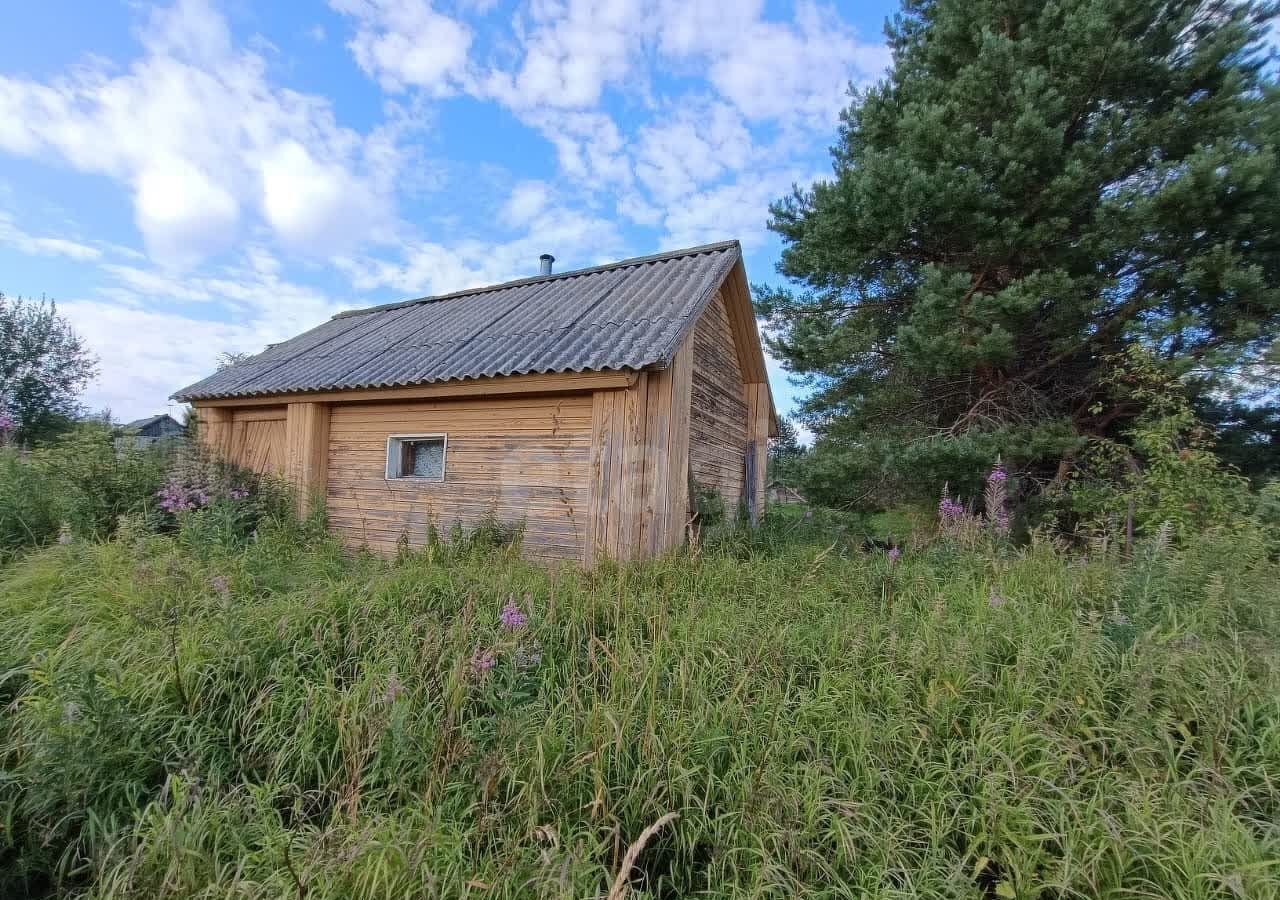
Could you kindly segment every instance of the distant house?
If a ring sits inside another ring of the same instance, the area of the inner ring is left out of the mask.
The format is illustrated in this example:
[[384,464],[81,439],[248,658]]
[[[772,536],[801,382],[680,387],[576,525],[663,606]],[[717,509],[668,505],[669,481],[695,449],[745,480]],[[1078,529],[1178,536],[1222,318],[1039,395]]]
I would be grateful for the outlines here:
[[808,501],[795,489],[779,481],[775,480],[768,483],[766,490],[766,496],[769,503],[791,503],[804,504]]
[[185,434],[185,426],[166,413],[133,421],[122,426],[123,435],[118,444],[124,446],[130,446],[140,449],[161,440],[173,438]]
[[323,498],[329,523],[350,543],[392,553],[402,535],[414,546],[425,542],[432,526],[445,533],[455,522],[469,528],[489,514],[524,525],[523,549],[532,556],[590,562],[603,556],[625,559],[654,555],[683,543],[689,515],[689,481],[719,492],[730,508],[744,507],[756,518],[764,506],[765,451],[776,421],[739,244],[731,241],[556,274],[544,255],[541,275],[505,283],[348,312],[179,391],[174,397],[196,407],[201,440],[251,469],[282,474],[304,498]]

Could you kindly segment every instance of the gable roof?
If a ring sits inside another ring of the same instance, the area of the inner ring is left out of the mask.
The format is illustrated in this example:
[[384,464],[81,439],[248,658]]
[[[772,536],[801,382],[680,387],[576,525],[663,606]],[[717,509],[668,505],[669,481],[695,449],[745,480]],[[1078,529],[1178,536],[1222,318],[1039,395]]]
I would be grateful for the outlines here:
[[167,419],[180,428],[184,427],[167,413],[150,416],[124,424],[123,428],[133,430],[144,430],[148,427]]
[[178,391],[173,398],[186,401],[317,391],[391,387],[478,377],[666,367],[692,323],[742,256],[738,241],[728,241],[571,271],[340,313],[319,326]]

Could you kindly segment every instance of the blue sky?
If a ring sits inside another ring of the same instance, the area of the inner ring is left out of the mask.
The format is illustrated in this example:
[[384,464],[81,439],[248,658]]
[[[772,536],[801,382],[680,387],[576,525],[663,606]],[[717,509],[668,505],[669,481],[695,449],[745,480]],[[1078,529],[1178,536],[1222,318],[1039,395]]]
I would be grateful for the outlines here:
[[[765,227],[768,202],[826,173],[846,84],[875,81],[890,62],[881,31],[895,4],[681,0],[534,0],[515,4],[481,0],[345,0],[285,4],[206,0],[151,5],[123,0],[48,0],[6,8],[0,56],[0,292],[55,298],[101,359],[101,372],[85,401],[124,420],[171,408],[168,393],[210,372],[222,351],[256,351],[348,308],[532,275],[540,252],[555,253],[557,270],[733,237],[742,240],[752,281],[772,281],[780,245]],[[774,390],[784,410],[795,392],[775,365]]]

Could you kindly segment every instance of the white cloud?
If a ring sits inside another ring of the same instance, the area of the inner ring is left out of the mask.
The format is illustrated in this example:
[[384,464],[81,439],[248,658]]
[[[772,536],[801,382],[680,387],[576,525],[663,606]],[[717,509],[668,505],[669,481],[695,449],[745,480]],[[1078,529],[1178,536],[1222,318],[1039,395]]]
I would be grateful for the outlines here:
[[847,101],[846,91],[849,81],[866,82],[879,76],[890,62],[890,52],[882,42],[866,43],[832,9],[819,6],[809,0],[800,0],[794,24],[754,21],[729,40],[721,39],[705,49],[711,60],[709,75],[711,83],[752,121],[798,119],[819,127],[833,125],[836,113]]
[[[72,300],[59,303],[59,311],[66,315],[101,361],[100,373],[82,399],[92,409],[109,408],[117,420],[128,420],[165,411],[168,397],[173,391],[213,372],[219,354],[229,350],[260,352],[264,347],[252,324],[195,319],[182,315],[98,300]],[[199,333],[200,341],[181,338]]]
[[97,247],[65,238],[32,235],[17,225],[10,214],[0,211],[0,244],[10,246],[28,255],[61,256],[80,261],[91,261],[99,259],[103,252]]
[[668,207],[662,223],[666,230],[662,245],[675,247],[696,245],[736,236],[748,250],[761,246],[768,237],[767,222],[769,204],[787,192],[793,183],[807,183],[814,180],[797,170],[772,170],[757,176],[742,175],[734,181],[691,194]]
[[[230,246],[241,234],[247,209],[259,213],[284,241],[319,254],[330,250],[335,236],[359,242],[392,216],[394,178],[399,160],[387,132],[364,136],[337,125],[328,101],[273,86],[267,81],[265,60],[255,52],[236,50],[225,22],[204,0],[180,0],[174,7],[154,12],[140,35],[146,54],[121,73],[96,59],[49,83],[0,76],[0,118],[8,124],[0,132],[0,150],[31,156],[57,155],[78,170],[105,175],[125,182],[133,192],[135,221],[153,258],[168,265],[186,266]],[[281,163],[299,163],[299,171],[315,178],[306,184],[282,174]]]
[[218,184],[206,172],[181,158],[169,161],[153,160],[135,175],[135,220],[153,255],[162,260],[181,266],[192,265],[207,253],[229,246],[236,236],[240,213],[239,203],[230,191]]
[[[338,262],[358,290],[390,288],[409,296],[429,296],[536,275],[541,253],[557,255],[559,269],[594,264],[602,258],[617,258],[625,246],[614,222],[585,213],[559,208],[543,209],[529,221],[524,236],[505,242],[495,242],[484,237],[464,238],[446,244],[435,241],[406,242],[398,260],[346,259]],[[585,250],[592,254],[590,258],[580,256]]]
[[636,175],[657,202],[664,204],[671,202],[724,173],[745,167],[753,157],[752,139],[735,110],[723,102],[706,105],[684,105],[668,118],[645,126],[639,132],[636,150]]
[[596,106],[606,85],[621,82],[630,72],[641,40],[648,29],[647,16],[652,10],[644,0],[539,0],[532,4],[533,29],[518,28],[525,55],[516,71],[491,70],[485,84],[486,91],[512,107],[582,108]]
[[60,302],[59,307],[101,360],[100,375],[84,399],[91,408],[109,407],[118,418],[127,419],[162,411],[168,394],[211,373],[223,351],[259,353],[269,343],[284,340],[314,326],[351,303],[336,302],[321,292],[281,276],[281,262],[262,247],[250,246],[239,263],[202,274],[177,276],[161,270],[109,263],[100,266],[108,282],[89,298]]
[[517,227],[528,224],[546,208],[550,199],[550,189],[546,182],[538,180],[530,180],[519,183],[515,186],[503,207],[501,218],[506,224]]
[[353,17],[357,24],[355,35],[348,45],[361,69],[376,79],[386,90],[394,91],[409,87],[421,88],[437,95],[447,94],[464,74],[472,38],[470,29],[457,20],[437,12],[427,0],[329,0],[335,10]]

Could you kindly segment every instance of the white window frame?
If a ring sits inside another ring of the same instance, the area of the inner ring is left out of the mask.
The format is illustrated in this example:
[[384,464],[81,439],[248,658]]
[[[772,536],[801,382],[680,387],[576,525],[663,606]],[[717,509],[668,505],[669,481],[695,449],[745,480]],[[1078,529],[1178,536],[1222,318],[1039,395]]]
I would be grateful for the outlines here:
[[[390,434],[387,438],[384,476],[387,481],[409,481],[421,483],[436,484],[446,483],[447,475],[448,436],[444,433],[414,433],[410,434]],[[398,471],[400,455],[400,443],[423,440],[442,440],[442,450],[441,477],[437,479],[424,476],[399,474],[393,471],[393,464]]]

